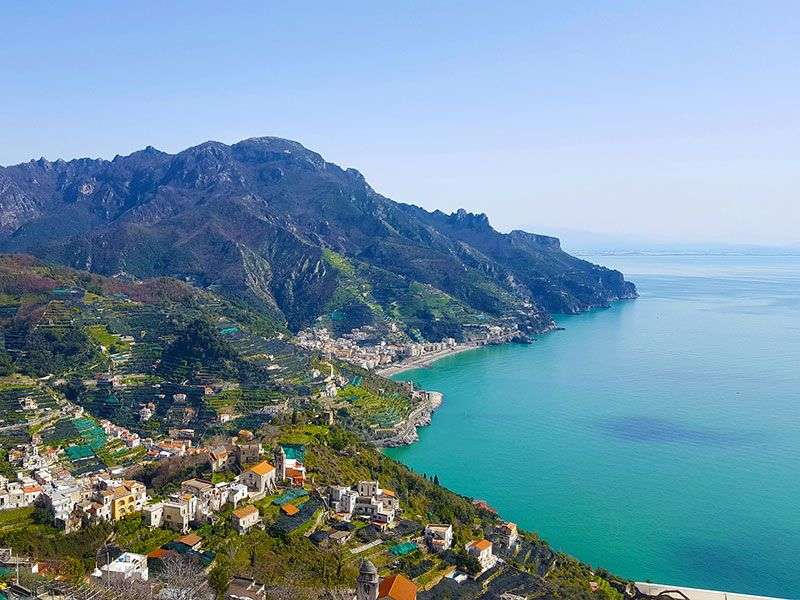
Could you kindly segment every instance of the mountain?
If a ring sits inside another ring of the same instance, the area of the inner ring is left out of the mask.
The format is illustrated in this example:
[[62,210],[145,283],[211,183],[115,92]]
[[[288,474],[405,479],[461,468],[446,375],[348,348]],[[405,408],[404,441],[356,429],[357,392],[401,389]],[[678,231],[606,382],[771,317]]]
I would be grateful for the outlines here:
[[459,211],[450,215],[392,201],[375,192],[357,170],[340,168],[296,142],[264,136],[229,145],[210,141],[171,156],[151,147],[114,160],[84,159],[49,161],[42,159],[0,169],[0,251],[32,254],[45,260],[110,276],[124,273],[140,278],[171,276],[223,294],[231,301],[248,304],[296,331],[322,318],[340,333],[365,325],[381,325],[393,320],[412,337],[437,340],[445,336],[463,338],[466,324],[509,320],[531,333],[552,327],[551,312],[577,312],[636,295],[635,287],[618,272],[597,266],[562,252],[558,239],[519,231],[503,234],[493,230],[486,216]]

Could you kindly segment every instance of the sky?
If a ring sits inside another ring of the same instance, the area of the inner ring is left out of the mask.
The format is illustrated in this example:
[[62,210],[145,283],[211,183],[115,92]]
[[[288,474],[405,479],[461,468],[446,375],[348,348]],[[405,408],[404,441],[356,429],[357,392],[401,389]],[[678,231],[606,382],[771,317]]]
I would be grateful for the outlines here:
[[800,243],[800,1],[782,1],[452,2],[205,2],[37,2],[5,3],[0,44],[0,165],[37,158],[112,157],[151,145],[172,153],[210,139],[228,143],[268,134],[295,139],[339,165],[358,168],[376,190],[390,198],[434,209],[486,212],[495,227],[549,233],[569,230],[648,240],[782,245]]

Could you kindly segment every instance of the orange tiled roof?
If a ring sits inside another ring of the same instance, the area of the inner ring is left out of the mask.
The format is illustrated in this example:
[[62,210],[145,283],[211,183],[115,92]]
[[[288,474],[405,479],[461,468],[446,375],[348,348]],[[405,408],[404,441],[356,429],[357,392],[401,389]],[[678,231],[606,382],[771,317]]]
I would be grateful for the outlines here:
[[417,594],[417,585],[402,575],[396,574],[382,580],[379,587],[379,600],[416,600]]
[[492,543],[485,539],[474,541],[471,543],[471,547],[478,549],[479,551],[483,551],[492,547]]
[[292,504],[284,504],[280,509],[288,516],[293,516],[300,512],[296,506]]
[[179,538],[178,541],[190,547],[192,547],[202,542],[202,538],[196,534],[189,534]]
[[386,489],[383,489],[383,494],[390,497],[395,497],[396,495],[394,491]]
[[305,473],[303,470],[292,468],[286,468],[286,476],[293,479],[298,478],[305,478]]
[[24,486],[23,489],[24,493],[28,493],[41,492],[42,490],[41,486],[37,485],[27,485],[29,486]]
[[273,466],[266,461],[262,461],[262,462],[255,465],[248,470],[252,471],[258,475],[265,475],[275,470]]
[[233,515],[240,519],[244,518],[258,512],[258,510],[255,506],[251,505],[247,505],[233,511]]

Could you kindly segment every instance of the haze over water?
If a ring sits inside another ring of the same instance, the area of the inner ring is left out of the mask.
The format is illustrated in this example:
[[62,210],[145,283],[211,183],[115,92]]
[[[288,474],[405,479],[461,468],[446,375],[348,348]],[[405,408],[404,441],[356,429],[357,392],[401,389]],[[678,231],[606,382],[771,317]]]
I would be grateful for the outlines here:
[[436,365],[396,376],[445,393],[445,403],[414,446],[387,450],[389,455],[428,475],[437,474],[444,485],[460,493],[488,500],[503,516],[539,533],[557,548],[631,579],[800,599],[800,315],[800,257],[696,256],[602,256],[591,260],[622,270],[638,287],[642,298],[590,313],[556,318],[566,330],[543,336],[535,344],[484,348],[439,361]]

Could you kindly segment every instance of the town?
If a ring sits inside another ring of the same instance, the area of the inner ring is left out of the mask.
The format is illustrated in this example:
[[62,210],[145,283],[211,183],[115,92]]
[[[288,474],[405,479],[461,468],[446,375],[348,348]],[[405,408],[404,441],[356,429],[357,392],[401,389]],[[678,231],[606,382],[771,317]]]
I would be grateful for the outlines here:
[[491,325],[485,324],[465,327],[466,333],[464,341],[458,342],[452,337],[445,338],[438,342],[419,342],[409,341],[407,337],[399,334],[399,330],[395,324],[390,323],[387,332],[373,326],[364,326],[337,337],[332,336],[330,330],[324,327],[316,327],[303,330],[296,337],[296,343],[307,350],[316,351],[328,356],[345,360],[365,369],[376,369],[383,373],[391,373],[390,367],[403,363],[413,365],[476,347],[526,339],[516,326]]
[[[406,600],[426,597],[419,587],[455,586],[482,579],[521,546],[516,524],[498,521],[486,530],[486,537],[466,540],[456,555],[453,523],[421,522],[407,514],[398,494],[375,480],[344,481],[324,485],[316,482],[304,463],[306,446],[279,442],[269,449],[245,429],[219,444],[195,446],[189,441],[166,438],[158,442],[140,439],[126,430],[101,420],[98,427],[136,447],[146,448],[147,461],[166,464],[191,458],[199,459],[208,470],[208,479],[193,477],[176,482],[171,493],[156,494],[138,480],[121,477],[119,473],[105,470],[77,476],[58,466],[60,451],[42,450],[34,443],[11,450],[9,460],[17,470],[15,481],[0,479],[0,510],[35,509],[43,520],[68,535],[103,523],[116,524],[136,517],[147,530],[162,530],[169,540],[142,554],[118,546],[99,560],[87,580],[101,587],[136,584],[163,594],[168,587],[150,576],[163,570],[170,559],[191,560],[206,572],[210,571],[219,549],[208,548],[204,533],[221,527],[240,537],[255,530],[268,531],[275,535],[300,535],[318,548],[336,548],[358,564],[358,575],[350,592],[341,589],[337,597],[358,600]],[[11,600],[46,597],[20,582],[20,567],[28,580],[45,571],[43,563],[11,547],[0,551],[0,568],[15,569],[16,578],[3,592]],[[222,592],[225,599],[268,599],[268,586],[247,575],[233,573]],[[428,556],[419,562],[427,572],[415,573],[392,572],[409,555]],[[474,506],[488,513],[491,508],[477,501]],[[40,581],[39,586],[52,598],[52,591]]]

